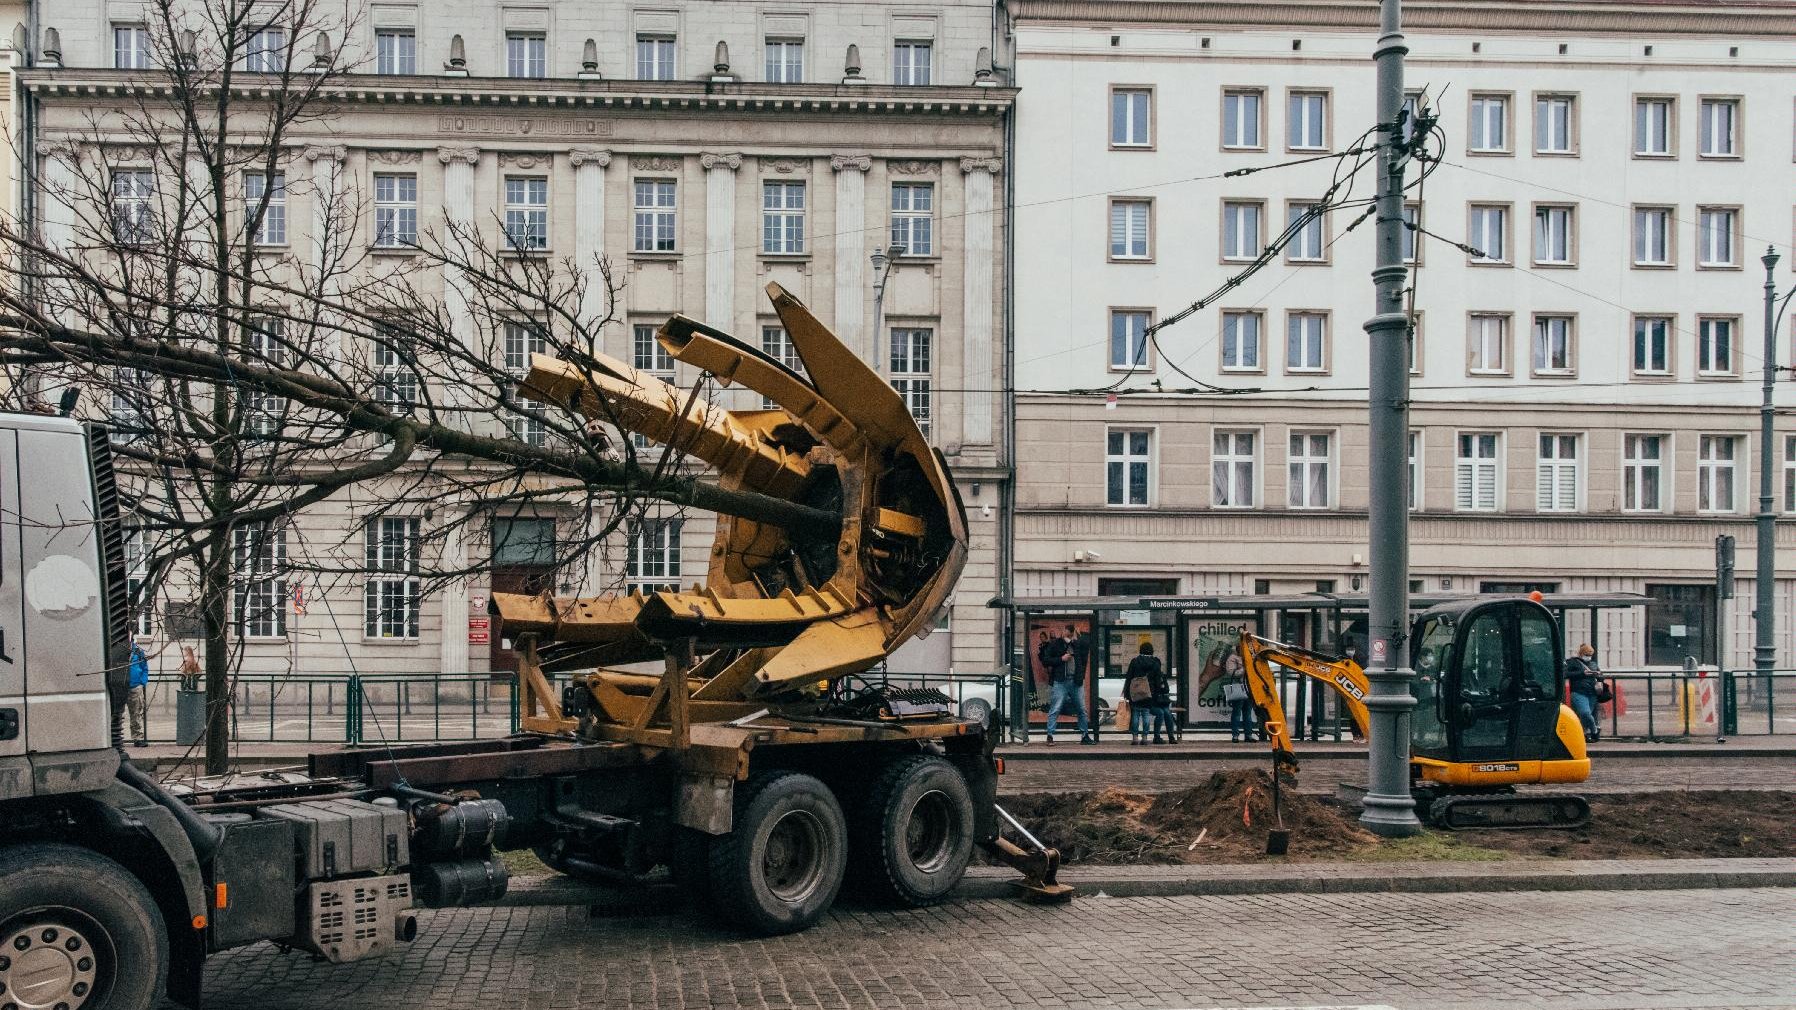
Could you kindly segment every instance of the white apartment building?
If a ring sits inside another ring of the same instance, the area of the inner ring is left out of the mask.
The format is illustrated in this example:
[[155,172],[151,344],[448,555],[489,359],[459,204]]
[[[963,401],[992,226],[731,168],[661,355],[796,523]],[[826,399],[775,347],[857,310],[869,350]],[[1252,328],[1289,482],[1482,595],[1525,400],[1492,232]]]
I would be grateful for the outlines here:
[[[405,236],[462,223],[521,220],[533,253],[610,261],[624,304],[604,350],[641,368],[691,383],[651,338],[669,314],[686,313],[787,357],[792,355],[762,289],[775,280],[796,294],[898,385],[953,468],[971,508],[972,555],[947,627],[893,662],[896,669],[991,669],[999,658],[994,614],[983,605],[996,588],[998,519],[990,512],[1008,475],[999,373],[1003,365],[1005,131],[1014,91],[998,84],[983,53],[992,43],[992,9],[982,1],[911,5],[838,0],[816,3],[500,4],[426,0],[356,6],[349,35],[333,41],[360,56],[330,115],[294,136],[284,172],[313,184],[284,198],[282,238],[299,258],[316,240],[315,194],[352,187],[368,199],[358,239],[383,257],[407,257]],[[541,543],[576,529],[585,517],[554,513],[492,518],[490,532],[447,547],[446,565],[490,563],[491,572],[429,597],[373,577],[291,585],[277,561],[341,536],[341,513],[326,505],[298,518],[262,561],[247,560],[239,589],[261,599],[305,598],[245,626],[246,673],[475,672],[505,668],[509,657],[486,623],[485,598],[492,589],[548,584],[567,594],[703,581],[713,532],[709,516],[652,512],[586,577],[548,577]],[[39,32],[56,31],[61,53],[20,72],[21,93],[34,105],[39,174],[72,171],[69,160],[48,153],[91,142],[94,116],[157,78],[137,5],[85,1],[38,9]],[[411,592],[408,613],[379,621],[370,596]],[[154,644],[188,633],[157,615],[140,628]],[[143,171],[123,144],[108,148],[108,171]],[[723,405],[758,410],[759,396],[726,389]],[[901,245],[887,272],[877,279],[870,253]],[[54,242],[58,211],[47,208],[44,219]],[[874,282],[885,284],[877,317]]]
[[[1011,0],[1017,111],[1015,222],[1017,481],[1015,595],[1020,598],[1363,591],[1367,503],[1374,494],[1407,494],[1412,507],[1412,588],[1431,593],[1526,590],[1646,592],[1657,604],[1608,614],[1594,637],[1609,666],[1676,666],[1685,656],[1749,666],[1752,556],[1760,453],[1776,458],[1778,509],[1796,513],[1796,392],[1783,377],[1775,443],[1759,445],[1764,249],[1777,247],[1779,290],[1796,286],[1790,180],[1796,177],[1796,4],[1447,1],[1405,5],[1409,88],[1439,115],[1441,163],[1409,195],[1415,308],[1409,489],[1367,486],[1367,320],[1372,314],[1373,229],[1361,219],[1375,183],[1369,166],[1336,195],[1345,205],[1316,219],[1307,215],[1373,122],[1376,4]],[[1779,665],[1796,665],[1796,521],[1779,524]],[[1295,235],[1270,263],[1149,342],[1142,331],[1241,274],[1295,221]],[[1724,629],[1716,629],[1714,539],[1737,537],[1741,580]],[[1795,361],[1787,331],[1776,343],[1779,364]]]

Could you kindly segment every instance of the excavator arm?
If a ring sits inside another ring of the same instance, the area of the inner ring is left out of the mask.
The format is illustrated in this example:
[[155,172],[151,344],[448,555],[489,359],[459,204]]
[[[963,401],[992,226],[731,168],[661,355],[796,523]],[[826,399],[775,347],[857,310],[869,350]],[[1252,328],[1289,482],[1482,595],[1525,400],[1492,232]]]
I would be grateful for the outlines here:
[[1265,729],[1280,764],[1296,769],[1296,762],[1273,667],[1278,665],[1327,684],[1341,697],[1359,734],[1363,736],[1368,732],[1368,715],[1365,699],[1369,693],[1369,684],[1361,667],[1351,659],[1332,657],[1243,632],[1240,641],[1240,652],[1252,701],[1266,714]]

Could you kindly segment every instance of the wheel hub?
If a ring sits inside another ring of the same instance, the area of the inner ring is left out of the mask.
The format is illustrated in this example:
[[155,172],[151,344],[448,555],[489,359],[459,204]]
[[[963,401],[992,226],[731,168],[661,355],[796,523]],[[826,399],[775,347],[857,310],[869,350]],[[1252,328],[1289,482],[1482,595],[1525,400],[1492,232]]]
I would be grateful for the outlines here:
[[0,1010],[77,1010],[87,1002],[94,989],[97,965],[92,944],[81,933],[59,922],[43,920],[16,927],[0,941]]
[[931,790],[919,798],[905,827],[905,844],[910,861],[918,870],[928,873],[938,872],[951,856],[951,828],[953,817],[946,796],[938,790]]
[[802,901],[815,889],[822,874],[822,828],[811,813],[801,810],[792,810],[783,815],[774,825],[767,838],[762,864],[762,873],[768,887],[783,900],[793,902]]

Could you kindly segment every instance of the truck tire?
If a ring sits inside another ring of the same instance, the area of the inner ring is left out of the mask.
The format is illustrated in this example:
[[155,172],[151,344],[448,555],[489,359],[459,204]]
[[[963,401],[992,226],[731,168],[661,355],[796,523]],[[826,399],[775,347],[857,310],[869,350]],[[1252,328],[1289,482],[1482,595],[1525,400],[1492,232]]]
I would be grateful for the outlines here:
[[116,862],[85,849],[63,844],[43,843],[0,849],[0,983],[5,986],[0,1005],[65,1007],[69,1010],[147,1010],[162,998],[169,958],[165,921],[150,894],[136,878]]
[[844,815],[836,798],[822,782],[808,774],[786,771],[754,777],[737,790],[732,831],[711,839],[708,864],[713,906],[724,919],[762,936],[797,932],[811,926],[833,903],[845,874],[847,841]]
[[874,782],[857,814],[852,845],[855,883],[871,899],[914,909],[941,901],[959,883],[971,859],[975,816],[970,791],[963,775],[952,763],[938,756],[918,755],[891,762]]

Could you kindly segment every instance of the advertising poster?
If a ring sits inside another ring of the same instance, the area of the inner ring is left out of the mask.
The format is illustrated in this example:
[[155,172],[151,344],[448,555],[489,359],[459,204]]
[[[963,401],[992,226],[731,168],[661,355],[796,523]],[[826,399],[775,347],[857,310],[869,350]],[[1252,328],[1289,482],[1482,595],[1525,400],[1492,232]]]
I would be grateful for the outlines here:
[[1065,640],[1071,630],[1073,651],[1085,657],[1088,678],[1095,658],[1092,643],[1092,622],[1088,616],[1049,615],[1031,618],[1027,625],[1028,660],[1031,672],[1030,686],[1032,694],[1031,705],[1045,705],[1049,698],[1050,672],[1045,664],[1044,656],[1058,653],[1059,649],[1051,644],[1057,640]]
[[1257,621],[1249,616],[1206,615],[1200,619],[1189,620],[1186,625],[1186,668],[1189,677],[1188,722],[1195,725],[1214,724],[1228,725],[1229,707],[1224,697],[1223,686],[1226,678],[1241,671],[1239,638],[1243,631],[1258,634]]

